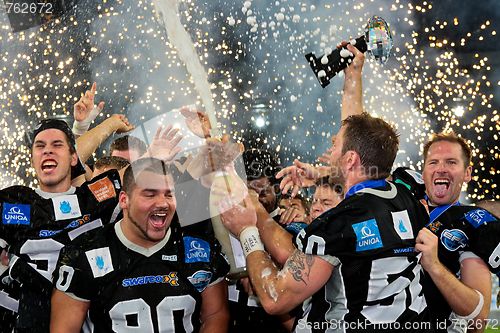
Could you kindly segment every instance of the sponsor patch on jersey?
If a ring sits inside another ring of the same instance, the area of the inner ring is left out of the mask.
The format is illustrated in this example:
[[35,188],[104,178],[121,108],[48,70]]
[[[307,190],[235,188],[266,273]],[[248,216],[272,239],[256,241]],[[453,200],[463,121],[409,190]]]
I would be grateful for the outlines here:
[[105,248],[100,248],[87,251],[85,253],[92,271],[94,278],[101,277],[113,271],[114,270],[113,266],[110,252],[108,247],[103,247]]
[[2,223],[8,225],[30,225],[30,205],[24,204],[14,204],[4,203],[2,211]]
[[177,255],[162,255],[162,260],[167,261],[177,261],[178,258]]
[[413,253],[415,252],[415,248],[413,247],[408,247],[406,248],[401,248],[393,249],[393,253],[396,254]]
[[116,197],[116,193],[115,188],[112,181],[109,178],[105,177],[107,178],[100,179],[88,185],[89,188],[92,193],[98,202],[101,202]]
[[39,235],[39,237],[51,237],[57,234],[66,229],[74,229],[79,227],[84,224],[88,223],[89,219],[90,221],[90,216],[91,215],[87,214],[82,217],[82,218],[74,220],[68,223],[64,229],[56,230],[40,230]]
[[43,238],[50,237],[51,237],[63,231],[62,229],[60,230],[46,230],[44,229],[39,231],[39,237]]
[[192,275],[188,277],[188,279],[195,288],[200,292],[201,292],[206,289],[206,288],[210,282],[212,277],[212,273],[208,271],[203,270],[199,270]]
[[393,225],[396,232],[402,240],[413,239],[414,237],[412,227],[409,216],[407,210],[396,212],[391,212],[392,217],[393,221]]
[[122,281],[122,287],[131,287],[140,285],[151,284],[168,284],[171,286],[179,286],[177,272],[172,272],[166,275],[159,275],[143,276],[131,278],[127,278]]
[[465,218],[474,228],[478,228],[481,225],[489,222],[496,221],[496,219],[492,214],[487,211],[479,208],[474,210],[470,211],[465,214]]
[[186,236],[184,237],[185,259],[185,263],[204,262],[210,262],[210,247],[209,243],[201,239]]
[[53,203],[53,206],[56,220],[63,220],[81,217],[82,216],[77,196],[74,194],[69,195],[65,195],[56,197],[51,199]]
[[465,248],[468,244],[469,240],[467,236],[462,230],[458,229],[446,229],[441,233],[440,240],[444,247],[450,251],[455,251],[461,248]]
[[380,248],[384,246],[382,241],[377,223],[375,219],[371,219],[366,221],[354,224],[352,226],[356,235],[357,240],[356,245],[356,250],[357,252],[370,250]]

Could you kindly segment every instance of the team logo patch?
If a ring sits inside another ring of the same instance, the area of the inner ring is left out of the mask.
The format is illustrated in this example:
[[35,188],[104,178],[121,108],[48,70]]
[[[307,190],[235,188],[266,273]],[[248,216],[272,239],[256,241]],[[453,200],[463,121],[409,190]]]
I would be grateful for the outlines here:
[[371,219],[360,223],[354,224],[352,226],[356,235],[357,240],[356,245],[356,250],[357,252],[375,249],[383,247],[383,243],[382,241],[377,223],[375,219]]
[[405,211],[395,212],[391,212],[392,217],[393,221],[393,225],[396,232],[402,240],[412,239],[415,237],[414,236],[409,216],[407,210],[403,210]]
[[440,240],[444,247],[450,251],[455,251],[461,248],[465,248],[468,244],[469,240],[467,236],[462,230],[456,229],[446,229],[441,233]]
[[195,288],[200,292],[201,292],[206,289],[206,288],[210,282],[212,277],[212,273],[208,271],[203,270],[199,270],[192,275],[188,277],[188,279]]
[[483,209],[476,209],[471,211],[470,211],[465,214],[465,218],[474,228],[478,228],[481,225],[489,222],[496,221],[496,218],[491,214],[487,211]]
[[2,211],[2,223],[8,225],[30,225],[30,205],[22,204],[14,204],[4,203]]
[[204,262],[210,262],[210,247],[209,243],[201,239],[187,236],[184,237],[185,259],[185,263]]
[[427,225],[427,228],[432,231],[432,232],[436,234],[440,229],[442,225],[442,223],[438,221],[434,221],[436,222],[432,222]]
[[172,286],[179,286],[177,272],[171,272],[170,274],[164,275],[143,276],[132,278],[127,278],[122,281],[122,287],[131,287],[140,285],[151,284],[168,284]]
[[114,270],[109,249],[109,247],[103,247],[105,248],[100,248],[87,251],[85,253],[92,271],[95,278],[104,276]]
[[90,184],[88,186],[90,190],[98,202],[101,202],[116,197],[116,192],[112,182],[109,178],[98,179],[97,181]]
[[82,216],[77,196],[73,194],[71,195],[65,195],[53,198],[52,199],[55,216],[55,220],[63,220],[77,218]]

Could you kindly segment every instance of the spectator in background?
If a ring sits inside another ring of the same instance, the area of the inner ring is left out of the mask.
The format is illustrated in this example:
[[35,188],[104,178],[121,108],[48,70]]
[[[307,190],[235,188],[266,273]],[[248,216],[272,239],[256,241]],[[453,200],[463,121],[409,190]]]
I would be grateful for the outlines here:
[[113,169],[120,170],[130,165],[129,161],[123,158],[115,156],[104,156],[100,158],[94,163],[94,168],[93,172],[92,177],[93,178],[109,170]]
[[123,158],[129,161],[129,162],[134,161],[139,158],[145,154],[147,150],[147,146],[143,141],[136,137],[129,135],[125,135],[118,138],[113,141],[110,146],[110,150],[109,155]]
[[328,210],[337,206],[341,202],[343,198],[342,187],[338,185],[330,184],[328,176],[320,178],[315,185],[315,191],[313,196],[313,200],[310,207],[310,212],[309,214],[311,221],[315,219],[323,213]]

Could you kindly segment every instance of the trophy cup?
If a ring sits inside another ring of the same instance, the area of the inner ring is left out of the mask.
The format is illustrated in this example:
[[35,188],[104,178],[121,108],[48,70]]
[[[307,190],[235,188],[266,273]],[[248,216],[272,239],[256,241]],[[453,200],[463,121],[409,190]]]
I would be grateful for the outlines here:
[[[373,16],[368,22],[365,28],[365,35],[361,36],[356,39],[351,41],[350,44],[354,45],[362,52],[368,51],[372,56],[382,64],[386,62],[391,52],[393,44],[392,35],[388,25],[385,20],[377,16]],[[346,48],[332,50],[331,54],[327,54],[317,57],[311,52],[305,56],[322,87],[324,88],[329,84],[331,79],[339,72],[348,66],[352,62],[353,56]]]

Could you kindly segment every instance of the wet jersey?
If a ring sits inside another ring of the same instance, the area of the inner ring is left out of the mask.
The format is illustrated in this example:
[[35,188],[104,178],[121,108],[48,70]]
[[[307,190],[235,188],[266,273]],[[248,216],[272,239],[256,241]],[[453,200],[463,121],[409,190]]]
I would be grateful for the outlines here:
[[7,267],[0,264],[0,324],[0,333],[11,333],[15,325],[17,314],[19,294],[19,285],[13,281],[8,277],[8,272]]
[[176,221],[172,224],[164,240],[151,248],[145,249],[130,242],[123,234],[120,221],[94,233],[83,236],[62,250],[59,266],[55,274],[56,288],[81,301],[91,301],[86,326],[89,332],[191,332],[200,330],[200,319],[201,293],[208,287],[221,281],[229,270],[228,264],[220,251],[220,245],[215,239],[181,232]]
[[295,324],[295,332],[367,332],[412,331],[411,323],[426,321],[428,317],[421,279],[423,272],[414,249],[416,237],[419,231],[428,221],[428,216],[424,206],[420,204],[404,186],[387,182],[383,180],[372,180],[357,184],[346,194],[346,198],[336,207],[324,213],[298,234],[295,240],[298,249],[307,254],[320,256],[335,266],[330,278],[325,285],[303,304],[303,315]]
[[[459,278],[460,270],[460,262],[462,258],[467,257],[470,252],[479,257],[486,263],[492,273],[500,274],[500,224],[497,218],[486,210],[480,207],[457,204],[453,205],[433,207],[429,205],[430,215],[430,223],[426,226],[436,234],[439,239],[438,257],[443,264],[454,274]],[[448,304],[430,278],[426,282],[428,292],[426,294],[429,301],[431,312],[440,322],[445,322],[449,317],[452,311]],[[425,198],[425,187],[420,175],[412,170],[404,168],[398,168],[394,174],[397,180],[412,190],[418,198]],[[454,323],[447,322],[447,327]],[[453,332],[451,327],[447,330]]]
[[11,261],[9,272],[10,276],[22,284],[20,295],[18,327],[23,328],[31,328],[41,331],[48,331],[50,311],[50,297],[52,290],[52,274],[55,269],[60,250],[66,245],[80,235],[90,230],[97,228],[110,221],[119,214],[118,199],[118,194],[121,188],[119,174],[113,170],[103,174],[77,188],[72,188],[65,193],[50,194],[51,198],[43,198],[49,195],[23,186],[13,186],[0,191],[0,208],[2,212],[2,220],[0,224],[0,237],[9,245],[8,252],[19,258]]

